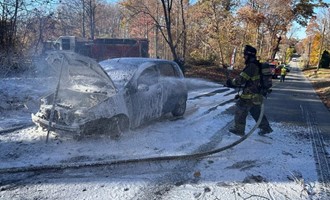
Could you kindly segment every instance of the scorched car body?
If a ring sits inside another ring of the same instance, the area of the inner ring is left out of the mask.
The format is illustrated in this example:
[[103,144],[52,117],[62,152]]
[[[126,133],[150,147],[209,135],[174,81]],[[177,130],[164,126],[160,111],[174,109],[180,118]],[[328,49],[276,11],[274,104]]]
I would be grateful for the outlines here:
[[44,128],[74,132],[80,135],[91,134],[106,134],[117,135],[123,131],[140,126],[140,125],[158,118],[165,114],[170,112],[175,116],[182,116],[186,110],[187,92],[187,88],[185,84],[183,75],[178,65],[174,62],[166,60],[146,58],[120,58],[107,60],[97,63],[92,59],[71,52],[57,51],[50,54],[47,59],[48,63],[59,70],[62,68],[58,90],[42,98],[40,109],[36,114],[32,114],[32,120],[38,125]]

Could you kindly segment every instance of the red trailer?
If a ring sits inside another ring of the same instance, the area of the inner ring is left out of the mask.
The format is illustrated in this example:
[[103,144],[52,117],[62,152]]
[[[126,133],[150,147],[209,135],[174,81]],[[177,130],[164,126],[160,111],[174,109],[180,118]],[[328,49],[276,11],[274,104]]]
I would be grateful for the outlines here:
[[148,40],[146,39],[126,39],[106,38],[98,38],[100,39],[95,39],[91,45],[91,53],[90,57],[94,58],[97,60],[104,60],[109,58],[126,57],[149,57],[148,50]]
[[124,57],[149,57],[149,43],[147,39],[141,38],[98,38],[94,40],[87,40],[89,39],[73,36],[60,36],[54,43],[54,49],[61,50],[69,50],[95,59],[99,61],[111,58]]

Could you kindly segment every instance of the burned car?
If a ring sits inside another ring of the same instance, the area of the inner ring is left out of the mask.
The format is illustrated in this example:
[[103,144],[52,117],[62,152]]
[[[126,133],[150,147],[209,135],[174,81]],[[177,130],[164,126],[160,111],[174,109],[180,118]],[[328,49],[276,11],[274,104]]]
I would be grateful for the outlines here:
[[41,99],[41,105],[39,110],[36,114],[32,114],[32,121],[41,127],[53,130],[55,129],[73,132],[79,135],[104,134],[110,134],[110,136],[117,136],[122,132],[130,128],[134,128],[158,118],[165,114],[170,113],[175,116],[180,116],[184,115],[186,109],[187,93],[187,88],[184,81],[184,77],[178,65],[174,62],[166,60],[146,58],[119,58],[106,60],[98,63],[91,59],[71,52],[60,51],[51,53],[47,59],[48,63],[61,71],[56,91],[47,95]]
[[115,84],[118,91],[124,95],[125,103],[127,109],[131,128],[137,127],[144,123],[158,118],[167,113],[172,113],[173,116],[183,116],[186,109],[187,93],[187,88],[184,81],[184,77],[178,65],[174,62],[166,60],[147,58],[116,58],[103,61],[99,63],[111,78]]

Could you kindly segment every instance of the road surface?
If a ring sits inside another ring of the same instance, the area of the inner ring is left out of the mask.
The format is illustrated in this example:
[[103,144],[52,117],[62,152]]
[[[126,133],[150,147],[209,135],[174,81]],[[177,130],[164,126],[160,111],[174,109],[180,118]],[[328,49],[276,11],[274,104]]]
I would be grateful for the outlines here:
[[[285,83],[278,80],[274,80],[274,85],[273,92],[265,104],[267,108],[265,112],[271,121],[273,121],[304,126],[308,131],[308,135],[303,136],[311,139],[313,147],[314,158],[318,169],[319,181],[329,186],[330,180],[330,164],[329,155],[324,146],[324,144],[329,144],[330,140],[330,113],[329,111],[316,94],[311,84],[302,73],[302,71],[297,66],[293,66],[292,71],[287,74]],[[295,62],[291,62],[291,64],[296,64]]]

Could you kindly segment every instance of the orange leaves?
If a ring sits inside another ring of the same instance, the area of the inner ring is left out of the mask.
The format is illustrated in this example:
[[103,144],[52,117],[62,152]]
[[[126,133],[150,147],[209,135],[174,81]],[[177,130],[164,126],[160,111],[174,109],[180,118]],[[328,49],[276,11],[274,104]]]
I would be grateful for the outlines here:
[[249,6],[245,6],[238,10],[237,15],[238,13],[239,18],[243,20],[248,23],[258,24],[262,23],[265,19],[265,17],[263,13],[256,12],[256,10],[252,9],[253,8]]
[[319,58],[319,53],[321,45],[321,34],[319,33],[317,33],[313,38],[311,45],[310,56],[310,65],[314,65],[314,66],[318,64]]

